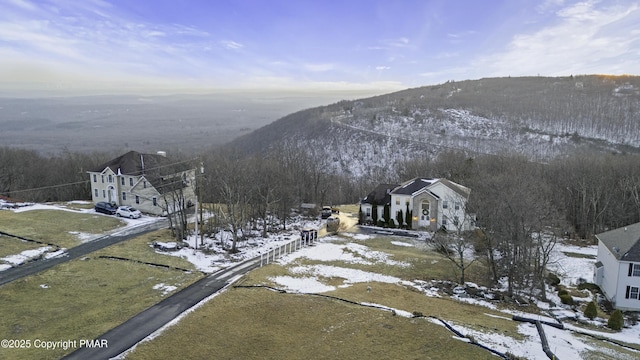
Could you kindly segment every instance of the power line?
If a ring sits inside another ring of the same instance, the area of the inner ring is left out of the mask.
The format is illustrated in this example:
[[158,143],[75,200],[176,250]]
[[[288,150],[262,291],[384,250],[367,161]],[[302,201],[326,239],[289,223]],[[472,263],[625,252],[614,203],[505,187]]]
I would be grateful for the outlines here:
[[[54,189],[63,187],[84,184],[89,183],[92,181],[90,180],[85,180],[76,182],[66,183],[54,185],[45,186],[34,188],[16,190],[5,191],[1,193],[6,195],[11,194],[16,194],[43,190]],[[193,159],[189,159],[181,161],[150,168],[144,170],[146,171],[153,171],[158,169],[190,162],[198,160],[194,157]]]

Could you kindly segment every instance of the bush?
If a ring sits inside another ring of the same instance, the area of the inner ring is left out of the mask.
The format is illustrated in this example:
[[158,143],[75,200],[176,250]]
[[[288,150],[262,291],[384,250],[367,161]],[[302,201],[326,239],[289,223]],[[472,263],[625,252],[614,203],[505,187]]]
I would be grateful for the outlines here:
[[597,307],[595,303],[595,302],[592,301],[588,303],[586,308],[584,312],[584,316],[592,320],[597,316]]
[[569,305],[573,305],[574,303],[573,299],[571,295],[567,293],[560,295],[560,299],[563,304]]
[[623,328],[624,324],[624,320],[622,312],[619,310],[614,310],[609,319],[607,325],[610,328],[616,331],[620,331]]
[[556,274],[552,273],[548,273],[547,278],[549,285],[554,286],[554,287],[560,284],[560,279]]
[[591,283],[586,282],[584,283],[580,283],[577,287],[577,289],[582,290],[588,290],[592,292],[593,293],[600,293],[601,291],[598,285]]
[[385,227],[385,223],[384,220],[380,219],[377,222],[377,226],[380,227]]
[[562,297],[563,295],[567,295],[569,294],[567,290],[565,289],[561,289],[559,290],[558,291],[558,296]]

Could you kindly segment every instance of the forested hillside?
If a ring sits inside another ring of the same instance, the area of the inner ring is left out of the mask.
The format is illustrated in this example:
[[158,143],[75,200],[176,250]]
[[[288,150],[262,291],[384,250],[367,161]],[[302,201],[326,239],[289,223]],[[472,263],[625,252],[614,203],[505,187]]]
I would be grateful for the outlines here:
[[402,161],[426,156],[433,157],[444,151],[459,150],[471,155],[486,154],[520,154],[531,160],[544,162],[575,151],[637,153],[640,148],[640,77],[626,76],[618,77],[593,75],[556,78],[542,77],[510,78],[497,78],[455,82],[417,88],[365,99],[341,102],[327,106],[305,110],[292,114],[236,140],[232,144],[251,153],[262,152],[284,139],[301,145],[329,160],[328,164],[334,171],[355,176],[370,176],[381,173],[389,175],[390,165]]

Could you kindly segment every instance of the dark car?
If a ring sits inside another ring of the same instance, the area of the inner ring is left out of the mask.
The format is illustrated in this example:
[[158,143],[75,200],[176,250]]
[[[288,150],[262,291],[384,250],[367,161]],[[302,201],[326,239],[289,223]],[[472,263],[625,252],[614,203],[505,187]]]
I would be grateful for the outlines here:
[[117,208],[110,204],[106,202],[98,202],[95,206],[94,208],[96,212],[98,212],[106,214],[112,215],[116,214]]
[[332,215],[332,211],[330,207],[323,207],[321,211],[321,217],[322,219],[326,219],[330,217]]

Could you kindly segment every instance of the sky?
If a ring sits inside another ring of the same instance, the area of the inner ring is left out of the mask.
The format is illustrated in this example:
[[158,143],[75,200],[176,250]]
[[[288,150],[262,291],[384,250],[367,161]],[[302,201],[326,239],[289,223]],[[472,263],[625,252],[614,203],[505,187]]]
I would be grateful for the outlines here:
[[573,1],[569,0],[369,0],[319,1],[303,0],[0,0],[0,91],[7,92],[24,90],[126,92],[233,90],[302,91],[365,91],[382,93],[445,82],[492,77],[521,76],[565,76],[581,74],[640,75],[640,0]]

